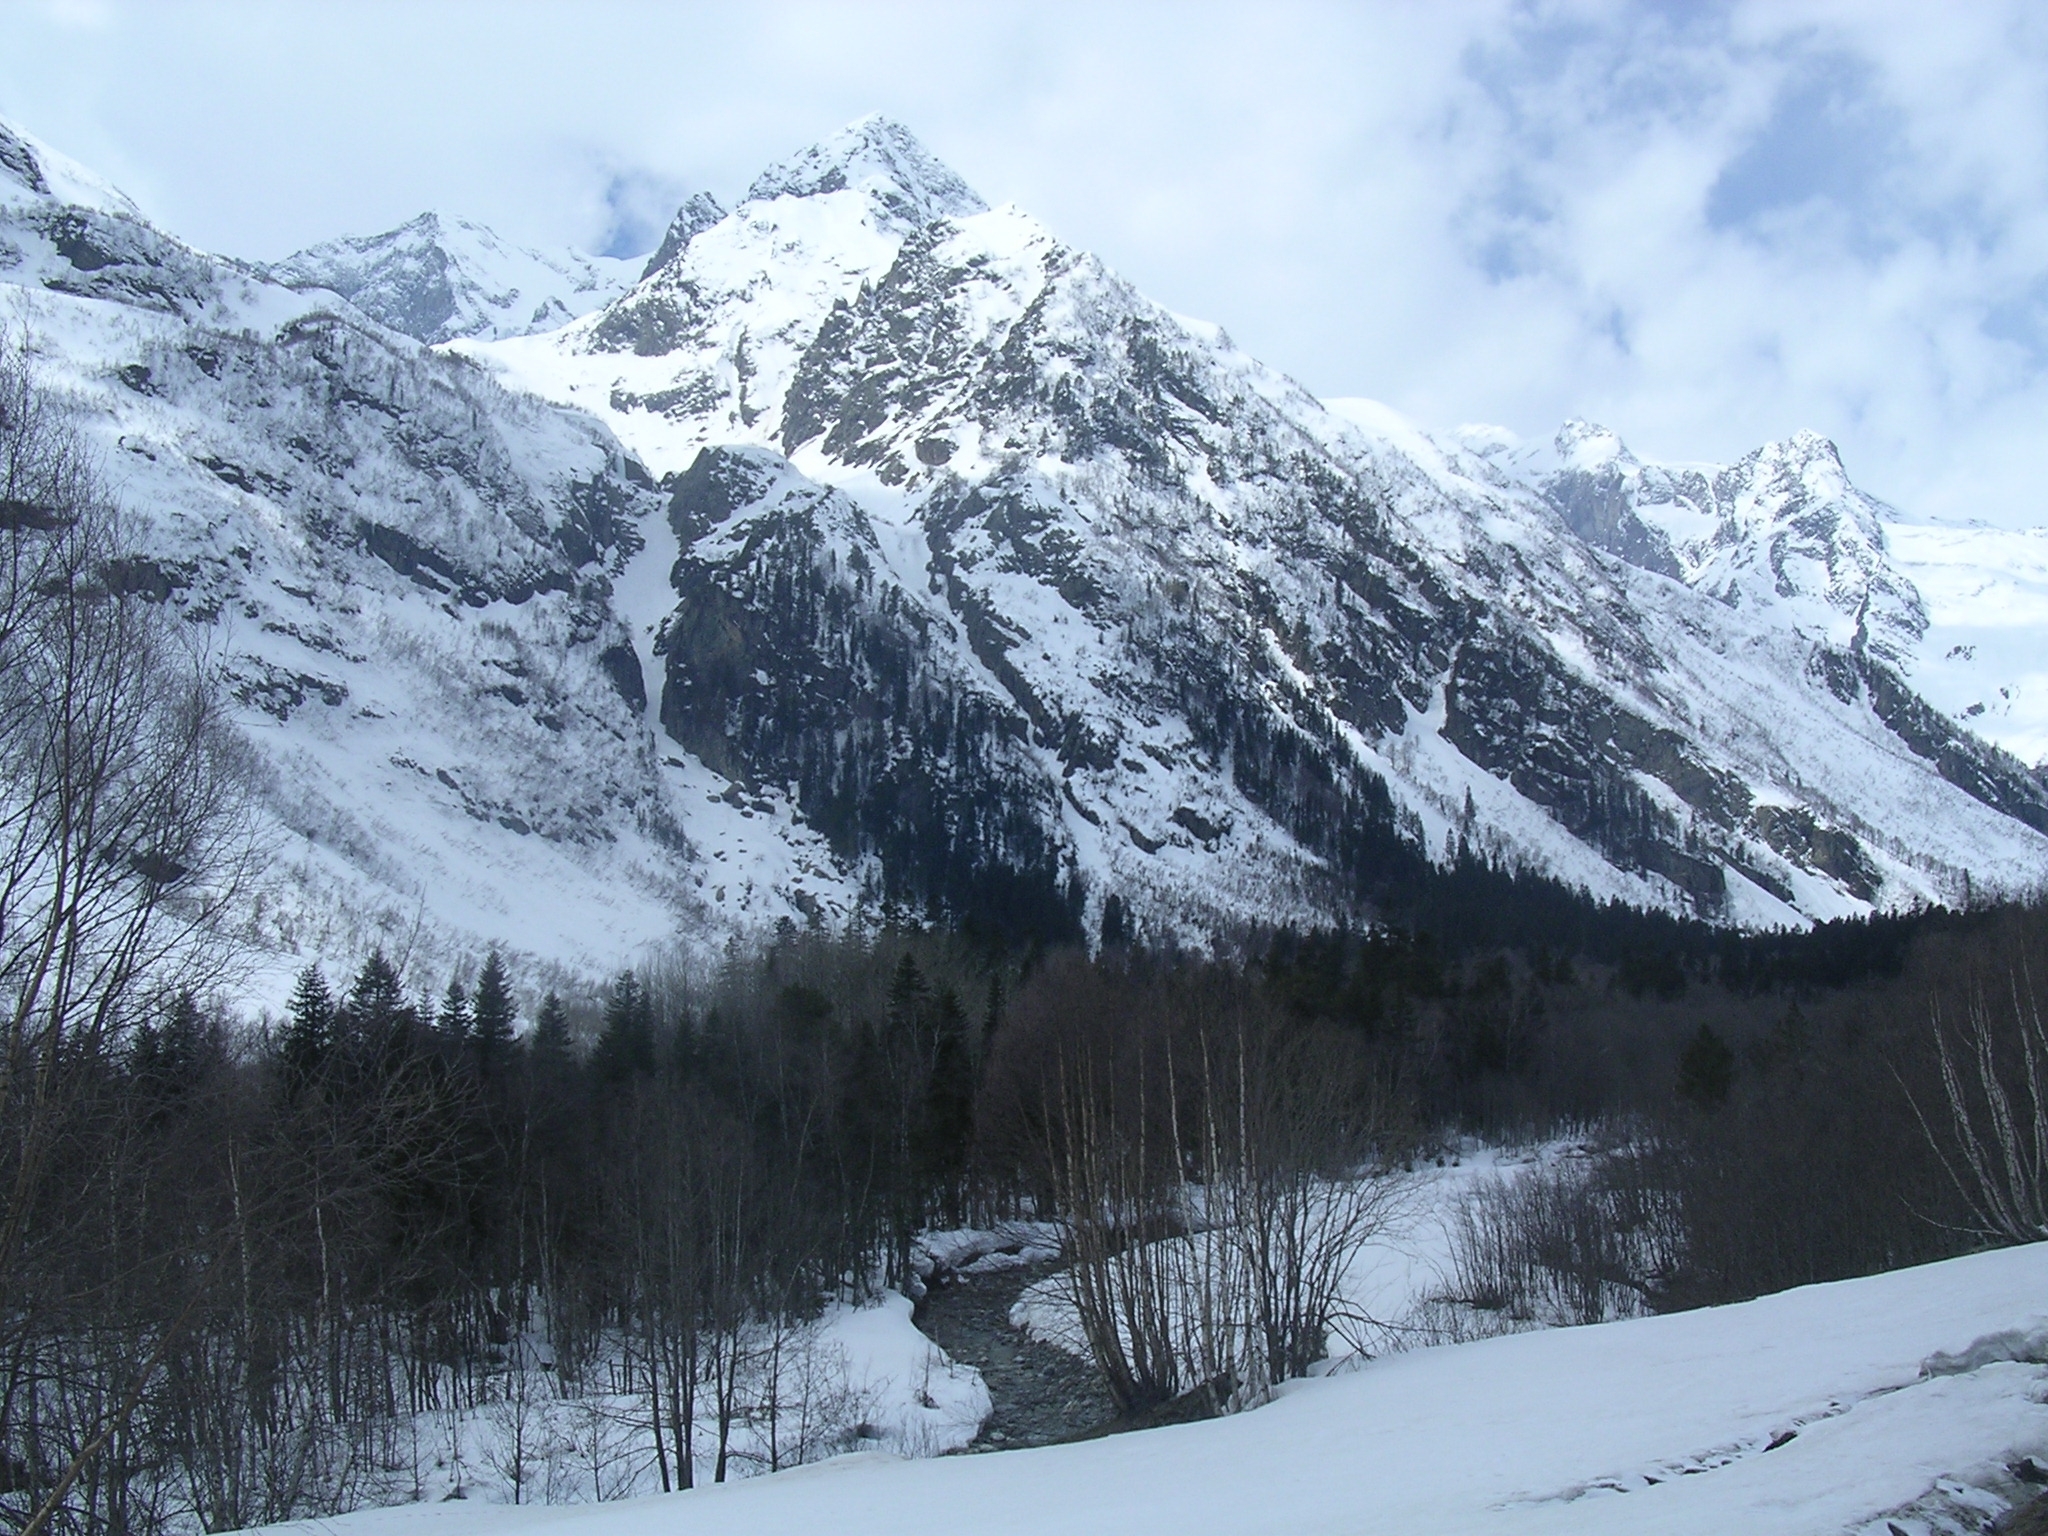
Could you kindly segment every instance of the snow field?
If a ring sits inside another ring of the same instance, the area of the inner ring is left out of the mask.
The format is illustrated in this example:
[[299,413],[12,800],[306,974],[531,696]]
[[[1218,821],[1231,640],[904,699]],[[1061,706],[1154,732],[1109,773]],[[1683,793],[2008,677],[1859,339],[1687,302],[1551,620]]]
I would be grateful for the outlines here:
[[1951,1373],[1932,1357],[1997,1333],[2048,1327],[2048,1245],[2030,1245],[1703,1311],[1504,1337],[1386,1356],[1360,1369],[1293,1385],[1265,1408],[1232,1418],[1003,1455],[910,1462],[871,1452],[725,1488],[612,1505],[521,1511],[443,1504],[362,1513],[317,1525],[324,1532],[494,1536],[540,1526],[600,1536],[897,1532],[924,1512],[969,1520],[978,1532],[1171,1532],[1178,1536],[1304,1536],[1390,1529],[1414,1536],[1758,1532],[1795,1536],[1956,1530],[1955,1511],[1996,1508],[2014,1489],[2002,1467],[2019,1455],[2048,1453],[2048,1379],[2039,1363],[1993,1358]]
[[[856,1450],[905,1458],[941,1456],[970,1442],[990,1410],[988,1392],[977,1371],[957,1365],[912,1325],[909,1299],[890,1291],[869,1304],[832,1303],[810,1323],[752,1331],[741,1340],[745,1354],[727,1476],[738,1481]],[[384,1437],[382,1466],[365,1477],[367,1494],[384,1502],[385,1510],[475,1505],[569,1506],[604,1503],[655,1493],[662,1487],[645,1392],[617,1392],[618,1354],[601,1355],[572,1393],[558,1389],[551,1352],[542,1338],[515,1341],[507,1357],[524,1368],[497,1372],[489,1400],[472,1409],[430,1411],[396,1424]],[[694,1423],[695,1475],[700,1488],[714,1487],[718,1424],[707,1386]]]

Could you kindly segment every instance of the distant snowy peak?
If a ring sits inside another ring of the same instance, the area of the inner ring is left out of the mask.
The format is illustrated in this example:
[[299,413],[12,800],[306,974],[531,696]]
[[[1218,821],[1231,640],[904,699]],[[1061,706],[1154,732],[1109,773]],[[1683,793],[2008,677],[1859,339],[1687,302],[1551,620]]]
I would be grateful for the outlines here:
[[1855,488],[1832,441],[1809,430],[1763,446],[1729,465],[1642,463],[1610,429],[1568,420],[1549,445],[1524,444],[1500,429],[1469,427],[1455,433],[1457,444],[1515,482],[1536,488],[1574,533],[1638,566],[1674,577],[1732,606],[1774,610],[1797,630],[1842,649],[1862,649],[1911,678],[1913,688],[1952,722],[2026,762],[2048,769],[2048,683],[2038,659],[2048,652],[2048,531],[1958,527],[1915,521]]
[[1833,442],[1811,430],[1762,446],[1731,465],[1643,463],[1607,428],[1574,419],[1560,428],[1548,456],[1527,452],[1490,455],[1495,463],[1533,484],[1578,536],[1645,569],[1673,577],[1734,607],[1777,609],[1792,628],[1845,649],[1867,649],[1893,666],[1908,661],[1928,627],[1925,606],[1913,584],[1889,558],[1884,527],[1888,509],[1852,485]]
[[1598,424],[1577,419],[1569,419],[1560,428],[1552,444],[1560,470],[1597,473],[1613,468],[1630,472],[1641,467],[1616,432]]
[[907,128],[881,115],[870,115],[763,172],[748,190],[746,201],[764,201],[782,197],[807,197],[844,190],[864,191],[903,232],[943,217],[963,217],[986,211],[988,205],[963,179],[929,152]]
[[0,194],[18,198],[24,193],[59,204],[90,208],[103,213],[139,220],[143,217],[137,205],[110,183],[11,124],[0,119]]
[[[1553,443],[1554,457],[1547,473],[1539,473],[1533,482],[1573,531],[1591,545],[1603,548],[1645,569],[1682,580],[1686,575],[1666,533],[1641,516],[1642,466],[1616,434],[1591,422],[1569,420],[1560,429]],[[1534,468],[1537,457],[1527,454],[1524,459]]]
[[493,340],[554,330],[614,299],[629,288],[638,274],[636,262],[567,251],[547,253],[512,244],[481,224],[428,212],[393,230],[369,237],[345,237],[305,249],[272,266],[266,275],[291,287],[327,287],[381,323],[430,345],[462,338]]

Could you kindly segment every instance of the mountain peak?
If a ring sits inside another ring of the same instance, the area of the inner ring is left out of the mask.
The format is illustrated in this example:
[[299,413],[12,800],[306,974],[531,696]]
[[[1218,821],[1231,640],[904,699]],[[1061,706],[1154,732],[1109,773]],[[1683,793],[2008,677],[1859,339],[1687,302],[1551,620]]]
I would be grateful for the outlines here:
[[831,136],[764,171],[747,190],[747,202],[786,196],[805,197],[853,189],[867,193],[894,221],[914,228],[941,217],[962,217],[986,211],[988,205],[958,175],[929,152],[906,127],[877,113],[857,120]]
[[1637,462],[1617,433],[1599,424],[1575,418],[1566,421],[1556,433],[1554,448],[1559,469],[1567,471],[1597,472],[1613,465],[1626,469],[1635,467]]
[[1846,470],[1842,463],[1839,450],[1833,440],[1811,429],[1800,429],[1778,447],[1783,457],[1803,468],[1818,463],[1832,470],[1846,478]]
[[690,197],[677,212],[658,248],[648,260],[641,273],[642,280],[669,264],[696,235],[720,221],[725,215],[725,211],[713,196],[700,192]]
[[[1855,498],[1859,495],[1849,478],[1835,442],[1812,429],[1801,429],[1787,438],[1761,445],[1724,473],[1762,485],[1804,486],[1803,495],[1831,498]],[[1871,537],[1881,537],[1874,516],[1863,514],[1856,519]]]
[[429,211],[378,235],[341,237],[304,249],[267,268],[270,278],[292,288],[320,287],[332,290],[381,323],[430,345],[462,337],[504,338],[555,329],[621,293],[633,281],[633,262],[565,250],[542,252],[515,245],[482,224]]
[[140,220],[140,210],[126,195],[94,173],[4,120],[0,120],[0,185],[10,181],[29,194],[65,204],[87,207],[111,214]]

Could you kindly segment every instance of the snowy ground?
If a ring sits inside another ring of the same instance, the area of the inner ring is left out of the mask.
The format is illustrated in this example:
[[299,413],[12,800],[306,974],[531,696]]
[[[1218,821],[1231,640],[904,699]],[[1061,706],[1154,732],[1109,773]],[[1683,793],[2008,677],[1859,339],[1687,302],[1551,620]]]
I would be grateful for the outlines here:
[[[1556,1160],[1590,1155],[1585,1147],[1567,1139],[1525,1148],[1504,1149],[1467,1145],[1392,1174],[1379,1228],[1353,1261],[1341,1287],[1343,1317],[1330,1340],[1333,1369],[1346,1369],[1347,1358],[1362,1353],[1371,1357],[1438,1341],[1448,1321],[1463,1324],[1460,1337],[1503,1331],[1512,1325],[1490,1313],[1453,1319],[1469,1309],[1444,1307],[1438,1300],[1451,1289],[1454,1216],[1465,1196],[1480,1184],[1497,1179],[1509,1180]],[[1040,1341],[1085,1358],[1089,1350],[1060,1274],[1030,1285],[1012,1310],[1012,1323]]]
[[[833,1304],[811,1323],[749,1337],[728,1475],[737,1480],[820,1460],[851,1448],[905,1458],[936,1457],[969,1444],[991,1409],[988,1391],[978,1372],[955,1364],[915,1327],[910,1300],[890,1291],[868,1305]],[[597,1385],[611,1365],[599,1360],[579,1394],[557,1396],[546,1344],[534,1340],[524,1347],[529,1369],[497,1380],[493,1400],[476,1409],[427,1412],[399,1426],[385,1466],[366,1491],[371,1498],[403,1508],[443,1503],[572,1505],[617,1500],[655,1492],[662,1486],[644,1396],[609,1393]],[[716,1463],[715,1413],[707,1390],[696,1424],[696,1477],[710,1484]],[[780,1410],[771,1417],[763,1406],[772,1398]]]
[[2032,1245],[1715,1309],[1408,1352],[1292,1388],[1270,1406],[1235,1418],[1004,1455],[908,1462],[872,1452],[714,1490],[600,1506],[519,1510],[447,1503],[357,1514],[318,1527],[347,1535],[493,1536],[540,1527],[599,1536],[887,1532],[939,1516],[993,1536],[1006,1532],[1349,1533],[1737,1532],[1912,1533],[1964,1528],[1956,1517],[2000,1507],[1984,1487],[2014,1488],[2003,1467],[2021,1454],[2048,1455],[2048,1370],[2011,1356],[2048,1359],[2048,1245]]
[[[960,1460],[941,1454],[970,1440],[989,1402],[977,1372],[953,1364],[914,1329],[906,1299],[828,1313],[817,1342],[859,1398],[837,1406],[868,1424],[854,1453],[715,1489],[621,1501],[510,1509],[487,1473],[492,1424],[478,1423],[464,1457],[467,1502],[422,1502],[281,1529],[355,1536],[515,1536],[533,1526],[606,1536],[664,1533],[893,1532],[929,1511],[978,1531],[1244,1533],[1386,1530],[1408,1533],[1803,1532],[1887,1536],[1970,1530],[2028,1492],[2007,1470],[2024,1456],[2048,1457],[2048,1243],[1693,1312],[1418,1348],[1387,1350],[1445,1280],[1456,1199],[1480,1183],[1584,1152],[1562,1142],[1515,1152],[1470,1149],[1398,1176],[1404,1197],[1345,1287],[1355,1311],[1380,1323],[1372,1360],[1350,1359],[1247,1415],[1095,1441]],[[999,1233],[929,1233],[925,1257],[981,1273],[1044,1255],[1052,1229],[1031,1225]],[[1042,1282],[1018,1306],[1018,1320],[1054,1342],[1065,1332],[1057,1296]],[[588,1501],[576,1425],[565,1420],[560,1493]]]

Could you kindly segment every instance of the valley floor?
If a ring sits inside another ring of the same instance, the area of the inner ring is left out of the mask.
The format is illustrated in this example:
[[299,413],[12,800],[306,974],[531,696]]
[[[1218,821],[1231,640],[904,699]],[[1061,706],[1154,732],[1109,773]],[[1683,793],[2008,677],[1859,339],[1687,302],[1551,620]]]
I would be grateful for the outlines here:
[[2007,1470],[2023,1456],[2048,1456],[2048,1244],[2031,1245],[1706,1310],[1415,1350],[1290,1388],[1266,1408],[1232,1418],[1005,1454],[912,1461],[865,1453],[715,1489],[608,1504],[524,1509],[452,1503],[413,1505],[281,1529],[345,1536],[519,1536],[530,1530],[574,1536],[782,1536],[881,1536],[930,1525],[967,1526],[981,1536],[1040,1531],[1242,1536],[1386,1530],[1406,1536],[1618,1532],[1924,1533],[1983,1528],[1989,1517],[2031,1491]]

